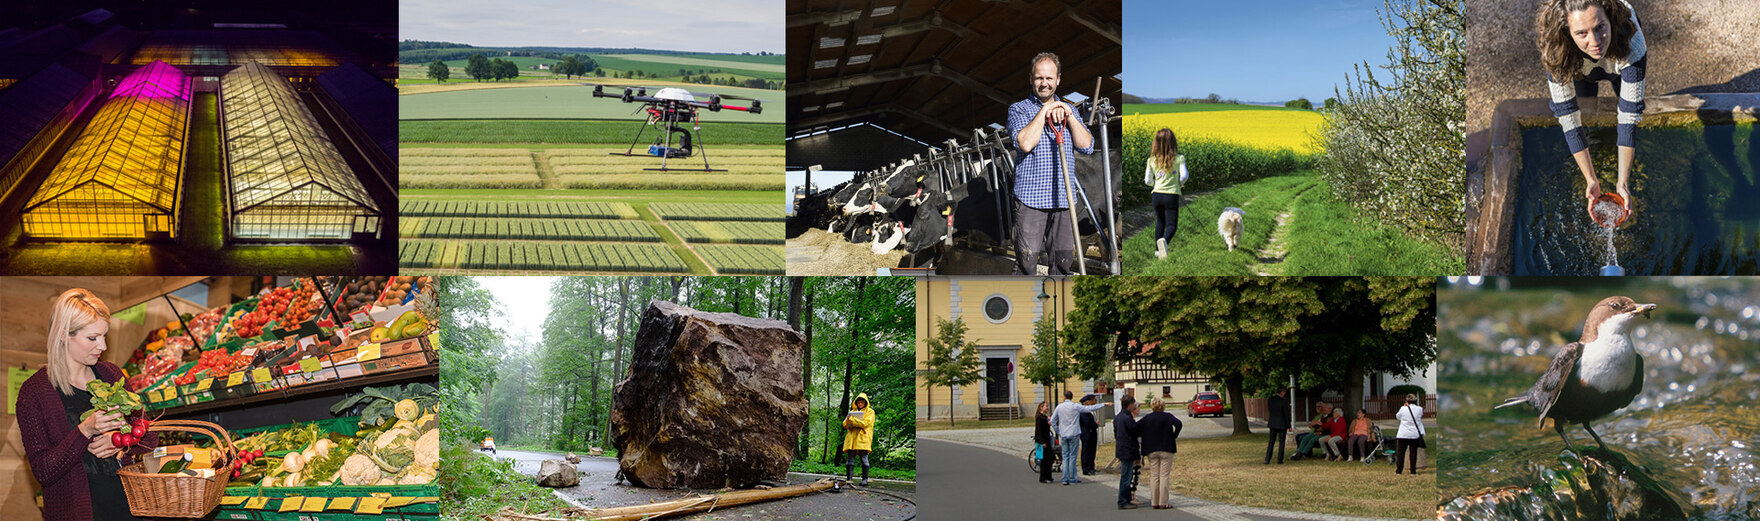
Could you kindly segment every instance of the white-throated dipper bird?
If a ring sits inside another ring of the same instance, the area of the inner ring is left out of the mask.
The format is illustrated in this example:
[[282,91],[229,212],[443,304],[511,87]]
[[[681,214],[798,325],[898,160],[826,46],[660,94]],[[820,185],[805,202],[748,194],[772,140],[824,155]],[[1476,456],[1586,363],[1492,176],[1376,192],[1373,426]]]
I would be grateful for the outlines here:
[[1508,399],[1493,409],[1525,403],[1539,411],[1539,427],[1549,418],[1554,419],[1554,427],[1569,448],[1570,443],[1563,431],[1567,424],[1581,424],[1604,450],[1606,446],[1587,423],[1628,405],[1641,391],[1644,375],[1644,363],[1626,334],[1634,317],[1641,314],[1647,317],[1656,304],[1639,304],[1624,295],[1601,300],[1589,313],[1584,323],[1580,341],[1563,346],[1555,356],[1549,368],[1531,388],[1521,395]]

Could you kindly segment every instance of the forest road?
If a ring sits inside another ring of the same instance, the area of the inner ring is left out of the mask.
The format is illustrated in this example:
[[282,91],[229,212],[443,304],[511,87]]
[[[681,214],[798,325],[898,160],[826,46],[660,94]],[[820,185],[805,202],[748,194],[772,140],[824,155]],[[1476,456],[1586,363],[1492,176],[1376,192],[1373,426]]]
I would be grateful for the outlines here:
[[[781,521],[794,520],[849,519],[883,521],[915,518],[915,505],[886,494],[915,499],[915,485],[876,482],[870,487],[846,490],[840,493],[816,493],[789,499],[741,506],[676,518],[695,521],[768,519]],[[617,483],[618,461],[614,458],[582,456],[577,468],[581,473],[579,486],[552,490],[561,498],[580,507],[597,508],[638,505],[710,494],[714,490],[670,490],[648,489]],[[500,450],[496,457],[513,461],[515,470],[527,475],[536,475],[543,460],[564,458],[564,453]],[[811,483],[821,478],[814,475],[789,473],[787,484]]]

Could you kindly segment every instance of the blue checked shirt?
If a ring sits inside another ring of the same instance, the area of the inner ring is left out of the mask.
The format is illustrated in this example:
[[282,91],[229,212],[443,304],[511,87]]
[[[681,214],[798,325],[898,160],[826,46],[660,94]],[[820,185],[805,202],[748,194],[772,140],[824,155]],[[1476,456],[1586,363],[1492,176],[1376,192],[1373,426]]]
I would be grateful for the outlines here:
[[[1014,196],[1027,206],[1038,209],[1064,209],[1068,207],[1062,177],[1059,173],[1058,162],[1072,153],[1073,137],[1068,129],[1064,130],[1064,142],[1060,147],[1056,147],[1054,125],[1046,124],[1040,141],[1030,153],[1023,153],[1016,149],[1016,167],[1014,175]],[[1011,136],[1017,136],[1022,129],[1029,124],[1044,104],[1035,96],[1010,105],[1008,116],[1008,131]],[[1094,150],[1090,147],[1073,149],[1083,154],[1091,154]],[[1074,124],[1085,125],[1079,115],[1072,112]],[[1072,178],[1074,165],[1072,160],[1070,165]],[[1060,148],[1061,156],[1054,148]]]

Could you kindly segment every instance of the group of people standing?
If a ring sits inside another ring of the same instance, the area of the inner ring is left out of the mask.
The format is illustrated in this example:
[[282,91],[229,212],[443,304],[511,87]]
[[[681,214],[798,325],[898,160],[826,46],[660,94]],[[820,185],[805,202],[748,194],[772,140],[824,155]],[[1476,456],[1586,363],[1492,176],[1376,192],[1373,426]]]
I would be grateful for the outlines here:
[[[1142,505],[1134,499],[1138,472],[1146,466],[1151,488],[1151,504],[1158,509],[1171,508],[1169,489],[1173,457],[1177,450],[1177,439],[1184,425],[1176,416],[1165,411],[1165,402],[1158,397],[1150,402],[1152,412],[1139,416],[1140,404],[1128,394],[1119,400],[1120,414],[1114,419],[1115,455],[1121,466],[1117,505],[1119,509],[1135,509]],[[1086,396],[1077,404],[1071,391],[1064,391],[1065,401],[1054,410],[1045,401],[1039,404],[1036,420],[1035,440],[1044,447],[1039,466],[1041,483],[1051,483],[1052,447],[1060,446],[1064,462],[1062,480],[1064,485],[1082,483],[1077,476],[1077,453],[1081,455],[1080,468],[1083,475],[1094,475],[1094,459],[1097,443],[1098,422],[1091,414],[1109,403],[1097,403],[1093,395]]]

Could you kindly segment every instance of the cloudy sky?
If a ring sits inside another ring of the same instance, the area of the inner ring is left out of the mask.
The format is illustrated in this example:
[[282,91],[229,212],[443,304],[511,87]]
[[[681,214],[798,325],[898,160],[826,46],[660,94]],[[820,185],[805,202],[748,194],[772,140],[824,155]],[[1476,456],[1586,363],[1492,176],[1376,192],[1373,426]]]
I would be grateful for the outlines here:
[[1128,0],[1124,3],[1124,76],[1126,92],[1144,97],[1201,97],[1211,93],[1244,101],[1285,101],[1305,96],[1316,104],[1334,95],[1334,85],[1343,85],[1354,64],[1386,65],[1386,53],[1395,41],[1377,19],[1377,9],[1383,8],[1382,0],[1265,0],[1248,4],[1239,2]]
[[785,28],[784,2],[772,0],[723,0],[712,2],[696,0],[404,0],[399,3],[400,39],[410,40],[447,41],[482,46],[627,47],[704,52],[784,52]]

